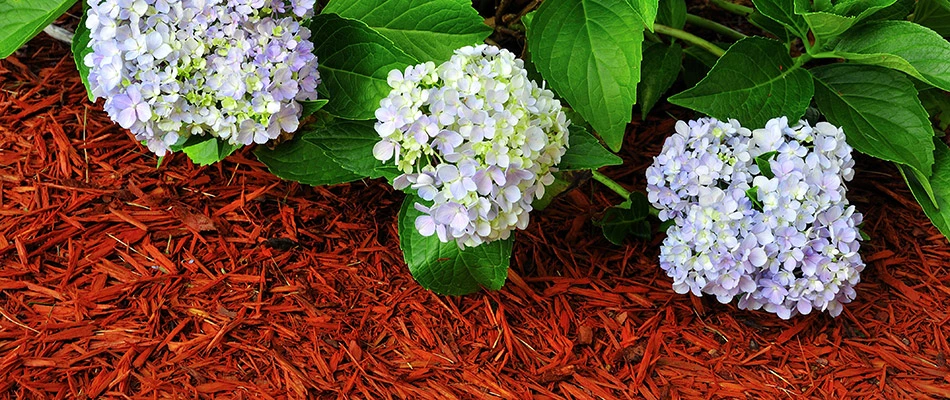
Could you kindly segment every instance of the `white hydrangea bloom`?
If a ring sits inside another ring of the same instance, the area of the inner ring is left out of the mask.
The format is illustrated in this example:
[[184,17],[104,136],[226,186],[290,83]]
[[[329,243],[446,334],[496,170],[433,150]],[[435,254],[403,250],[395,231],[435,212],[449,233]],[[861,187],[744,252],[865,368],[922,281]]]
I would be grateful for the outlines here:
[[[842,130],[824,121],[812,127],[804,120],[793,126],[784,117],[770,120],[764,128],[751,131],[733,120],[727,122],[710,119],[676,123],[676,133],[667,139],[661,152],[647,172],[648,198],[660,212],[660,219],[674,221],[661,248],[660,265],[674,281],[673,286],[678,293],[713,294],[724,304],[739,296],[739,308],[766,310],[786,319],[798,313],[807,314],[814,310],[827,311],[834,317],[841,313],[843,304],[853,300],[864,264],[858,252],[862,217],[847,201],[845,182],[852,180],[854,161]],[[761,170],[757,158],[768,161],[766,171]]]
[[90,30],[92,52],[85,57],[84,64],[90,68],[89,81],[93,95],[105,98],[105,109],[112,119],[132,133],[158,155],[164,155],[172,144],[193,135],[211,135],[235,145],[261,143],[297,129],[302,108],[297,100],[316,100],[319,77],[309,30],[299,23],[312,15],[315,0],[88,0],[87,26]]
[[430,62],[390,72],[388,82],[393,90],[380,103],[375,127],[381,139],[374,148],[374,157],[385,162],[393,161],[403,173],[393,184],[398,189],[411,188],[432,205],[415,204],[416,208],[424,213],[414,222],[420,233],[427,236],[436,235],[444,242],[454,240],[462,247],[508,238],[512,229],[526,229],[533,200],[543,197],[545,187],[554,181],[553,174],[568,144],[568,121],[553,93],[528,79],[523,63],[509,51],[485,45],[458,49],[450,60],[438,66]]

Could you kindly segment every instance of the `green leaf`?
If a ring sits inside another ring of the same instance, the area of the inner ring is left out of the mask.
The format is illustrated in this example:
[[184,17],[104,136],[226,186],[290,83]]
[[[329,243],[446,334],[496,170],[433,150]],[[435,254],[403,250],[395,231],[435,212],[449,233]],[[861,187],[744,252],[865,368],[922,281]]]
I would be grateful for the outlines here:
[[[808,24],[802,16],[795,13],[795,0],[753,0],[754,8],[762,15],[772,20],[781,24],[793,34],[801,38],[807,38]],[[762,19],[757,20],[762,23]],[[766,28],[764,25],[760,27]],[[772,31],[777,34],[779,33]]]
[[[640,18],[643,24],[648,29],[652,32],[654,23],[658,13],[658,0],[627,0],[627,1]],[[636,29],[635,25],[630,27],[630,29]]]
[[747,189],[745,193],[747,198],[749,198],[753,206],[753,208],[761,212],[764,206],[758,198],[758,186],[754,186],[748,189]]
[[762,154],[755,158],[755,162],[759,169],[762,175],[769,179],[774,178],[774,174],[771,168],[770,161],[774,157],[779,153],[776,151],[771,151]]
[[659,0],[656,22],[665,25],[678,29],[682,29],[685,25],[687,12],[686,0]]
[[557,167],[558,169],[563,171],[572,170],[595,169],[605,166],[622,164],[623,160],[603,147],[598,139],[592,135],[581,125],[572,123],[570,130],[569,141],[570,145]]
[[337,164],[347,170],[362,177],[376,178],[384,177],[390,181],[401,174],[393,163],[384,164],[373,156],[373,147],[381,139],[374,128],[374,123],[370,121],[354,121],[337,119],[321,124],[313,124],[302,132],[302,139],[319,147]]
[[290,141],[281,144],[272,149],[259,145],[255,151],[257,158],[267,166],[271,173],[283,179],[302,183],[314,186],[329,185],[354,181],[364,178],[345,169],[328,156],[320,147],[298,136]]
[[546,186],[543,198],[534,200],[532,203],[533,213],[547,208],[553,200],[563,193],[572,189],[575,187],[580,178],[578,176],[582,174],[581,172],[569,171],[558,171],[552,173],[554,180],[551,185]]
[[400,245],[411,274],[422,287],[442,295],[462,295],[476,292],[484,287],[490,290],[499,290],[506,282],[513,242],[513,236],[505,240],[498,240],[462,250],[455,242],[442,243],[436,235],[424,237],[415,229],[415,219],[423,213],[414,208],[414,204],[424,202],[421,198],[409,194],[404,201],[399,214],[399,229]]
[[85,56],[93,51],[89,45],[91,32],[86,26],[86,10],[89,4],[83,1],[83,13],[75,32],[73,38],[71,45],[71,50],[73,54],[75,64],[79,73],[82,83],[86,89],[87,95],[90,101],[96,101],[91,89],[90,82],[88,81],[89,69],[84,63]]
[[849,144],[858,151],[876,157],[910,166],[930,177],[933,163],[933,132],[926,112],[917,97],[917,92],[912,82],[903,73],[879,67],[855,64],[832,64],[811,70],[816,85],[815,96],[819,108],[831,123],[843,128]]
[[748,18],[749,22],[758,27],[773,35],[784,43],[790,43],[795,36],[789,30],[786,26],[764,15],[758,10],[754,10],[752,14]]
[[908,21],[881,21],[867,24],[850,31],[841,37],[833,49],[834,54],[850,61],[896,69],[944,90],[950,90],[950,43],[935,32],[927,28]]
[[595,220],[594,224],[601,227],[604,236],[612,243],[616,245],[622,245],[625,238],[632,235],[639,238],[646,239],[651,236],[650,228],[649,213],[650,205],[646,197],[641,193],[635,192],[631,194],[631,198],[616,206],[609,208],[600,220]]
[[922,104],[932,119],[934,120],[941,131],[946,131],[950,126],[950,93],[937,89],[929,89],[918,92]]
[[921,25],[928,27],[944,37],[950,37],[950,0],[918,0],[916,6],[913,16],[913,21]]
[[388,73],[394,69],[402,69],[417,62],[389,40],[360,21],[342,18],[333,14],[322,14],[314,17],[310,26],[313,38],[317,38],[314,51],[319,60],[319,70],[322,81],[318,88],[331,101],[322,109],[333,115],[349,119],[372,119],[381,99],[387,96],[391,89],[387,82]]
[[636,102],[636,86],[640,79],[640,63],[642,56],[643,22],[628,2],[608,0],[546,0],[541,4],[527,32],[528,48],[538,69],[556,91],[591,124],[612,150],[620,150],[626,125],[630,121],[632,104]]
[[492,33],[492,29],[486,25],[468,0],[403,0],[399,1],[379,0],[331,0],[322,13],[334,13],[346,18],[360,20],[393,42],[400,48],[419,61],[433,61],[437,64],[450,58],[455,49],[470,45],[480,44]]
[[641,64],[642,78],[638,85],[638,96],[640,100],[641,114],[644,119],[649,112],[662,96],[674,83],[682,67],[682,47],[678,44],[668,44],[648,42],[644,44],[643,59]]
[[1,0],[0,5],[0,59],[6,58],[14,52],[21,46],[35,36],[72,6],[77,0]]
[[924,211],[941,233],[950,239],[950,149],[942,141],[935,141],[935,161],[933,173],[929,180],[934,196],[930,197],[925,187],[921,185],[921,180],[909,173],[908,168],[903,166],[898,166],[913,194]]
[[764,126],[769,119],[779,116],[787,116],[789,120],[796,120],[803,115],[812,97],[814,88],[809,73],[793,62],[782,43],[770,39],[750,37],[741,40],[728,49],[705,78],[695,86],[668,99],[671,103],[702,112],[719,119],[735,118],[747,126]]
[[866,18],[867,21],[888,20],[907,20],[909,15],[912,13],[915,7],[916,0],[897,0],[895,3],[876,12]]
[[833,38],[843,33],[866,18],[883,9],[892,5],[897,0],[856,0],[838,1],[830,6],[823,6],[812,7],[809,0],[795,0],[795,13],[801,15],[813,32],[817,43]]
[[[224,159],[242,146],[236,146],[212,136],[208,135],[201,136],[193,135],[184,141],[180,146],[181,150],[196,164],[203,166],[209,165],[220,161]],[[177,143],[173,150],[177,150]]]
[[328,104],[329,99],[320,99],[312,101],[299,101],[302,107],[302,111],[301,118],[306,117],[312,115],[321,109]]

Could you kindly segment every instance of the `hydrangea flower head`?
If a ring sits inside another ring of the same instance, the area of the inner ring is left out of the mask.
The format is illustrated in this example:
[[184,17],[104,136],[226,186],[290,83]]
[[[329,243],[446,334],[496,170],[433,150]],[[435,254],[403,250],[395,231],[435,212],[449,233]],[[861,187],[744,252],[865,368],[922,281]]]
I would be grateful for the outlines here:
[[425,236],[437,235],[443,243],[454,240],[462,247],[508,238],[512,229],[526,229],[533,201],[544,196],[545,187],[554,181],[553,173],[567,147],[569,122],[553,94],[528,78],[522,62],[509,51],[485,45],[458,49],[450,60],[438,66],[431,62],[389,72],[388,82],[392,89],[389,95],[380,102],[375,128],[380,138],[373,151],[376,158],[384,162],[394,162],[403,173],[393,183],[397,189],[411,188],[432,205],[415,204],[422,213],[415,222],[416,228]]
[[856,295],[854,288],[865,265],[858,254],[862,216],[847,200],[845,182],[852,180],[854,162],[842,129],[822,121],[813,127],[803,120],[791,127],[783,117],[770,120],[763,129],[751,130],[741,127],[738,121],[709,119],[676,123],[676,133],[667,139],[660,154],[647,170],[648,198],[659,211],[660,219],[674,221],[661,248],[660,266],[673,280],[673,287],[678,293],[711,294],[724,304],[738,297],[740,309],[765,309],[784,319],[818,310],[837,316]]
[[297,129],[302,108],[297,100],[315,100],[319,76],[309,30],[299,23],[313,14],[314,0],[89,0],[86,25],[90,30],[90,52],[83,63],[90,68],[89,79],[92,95],[105,98],[104,108],[112,119],[131,132],[159,156],[163,155],[179,140],[195,135],[211,135],[234,145],[261,143]]

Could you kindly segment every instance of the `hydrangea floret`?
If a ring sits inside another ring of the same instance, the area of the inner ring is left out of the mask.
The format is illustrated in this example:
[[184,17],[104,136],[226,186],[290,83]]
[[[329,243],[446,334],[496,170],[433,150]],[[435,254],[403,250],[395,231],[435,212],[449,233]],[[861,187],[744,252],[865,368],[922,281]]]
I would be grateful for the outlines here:
[[260,144],[297,129],[302,108],[297,100],[316,100],[319,77],[309,30],[299,23],[313,14],[314,0],[88,0],[87,26],[90,30],[90,52],[83,63],[90,68],[89,79],[92,95],[105,98],[104,108],[113,120],[130,131],[160,157],[170,150],[170,146],[193,135],[211,135],[234,145]]
[[450,60],[438,66],[429,62],[390,72],[387,81],[393,90],[380,103],[375,128],[380,138],[373,151],[376,158],[384,162],[394,162],[402,174],[394,180],[394,188],[414,190],[431,205],[415,204],[415,208],[423,213],[413,222],[423,236],[437,235],[442,242],[455,241],[462,248],[509,237],[512,229],[526,229],[533,201],[544,196],[546,186],[553,182],[555,169],[568,145],[568,121],[553,93],[529,79],[522,61],[509,51],[486,45],[457,49]]
[[743,309],[763,309],[784,319],[818,310],[837,316],[856,295],[854,288],[865,265],[858,253],[862,215],[847,201],[845,182],[852,180],[854,163],[843,130],[823,121],[811,126],[803,120],[792,126],[784,117],[770,120],[763,129],[748,130],[734,120],[724,121],[709,118],[686,122],[680,121],[647,171],[649,201],[657,208],[661,219],[673,221],[661,248],[660,266],[673,280],[673,288],[677,293],[712,294],[723,304],[739,297],[738,306]]

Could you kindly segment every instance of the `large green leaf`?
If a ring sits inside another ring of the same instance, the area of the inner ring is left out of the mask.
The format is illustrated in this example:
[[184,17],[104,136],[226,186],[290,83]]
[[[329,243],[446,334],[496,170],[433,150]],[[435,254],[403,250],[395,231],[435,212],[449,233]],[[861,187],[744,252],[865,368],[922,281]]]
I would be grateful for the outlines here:
[[[658,0],[626,0],[638,15],[645,26],[647,28],[652,32],[654,23],[657,17],[659,5],[658,4]],[[630,28],[635,29],[635,27],[631,27]]]
[[595,169],[605,166],[622,164],[623,160],[603,147],[598,139],[592,135],[580,124],[571,124],[570,130],[569,142],[570,146],[562,157],[560,163],[556,166],[561,170],[572,170]]
[[889,6],[882,9],[867,17],[866,21],[887,20],[907,20],[909,15],[912,13],[915,7],[916,0],[896,0],[896,2]]
[[355,174],[339,165],[318,146],[309,141],[299,137],[281,144],[272,149],[262,146],[257,147],[255,154],[260,161],[264,163],[273,174],[283,179],[302,183],[314,186],[327,185],[349,182],[361,179],[365,176]]
[[651,207],[647,198],[644,194],[634,191],[629,199],[616,206],[609,208],[601,219],[593,221],[595,225],[601,227],[603,235],[612,243],[616,245],[622,245],[627,236],[632,236],[647,240],[650,236],[650,222],[648,218]]
[[931,28],[939,34],[944,37],[950,36],[950,0],[918,0],[916,6],[913,16],[913,21],[921,25]]
[[402,69],[416,62],[413,58],[401,50],[392,42],[362,22],[343,18],[333,14],[322,14],[314,17],[311,24],[312,37],[316,39],[314,52],[319,60],[319,70],[322,82],[319,86],[321,93],[331,101],[322,109],[331,114],[350,119],[372,119],[381,99],[387,96],[391,89],[387,82],[388,73],[394,69]]
[[946,131],[950,126],[950,93],[934,88],[919,91],[919,97],[923,106],[927,111],[931,118],[936,124],[940,131]]
[[842,36],[833,49],[833,54],[850,61],[881,66],[902,71],[932,85],[950,91],[950,43],[931,29],[906,21],[879,21],[855,28]]
[[413,206],[417,202],[422,203],[423,199],[410,195],[405,199],[399,214],[399,229],[400,245],[411,274],[423,288],[445,295],[461,295],[473,293],[484,287],[490,290],[498,290],[504,285],[509,267],[513,241],[513,236],[506,240],[500,240],[462,249],[454,242],[442,243],[436,235],[427,237],[420,234],[415,227],[415,219],[423,214]]
[[665,25],[678,29],[682,29],[686,23],[687,8],[685,0],[660,0],[658,4],[658,9],[656,18],[656,22]]
[[647,114],[662,96],[674,83],[682,67],[683,56],[680,44],[668,44],[648,42],[644,44],[644,53],[641,66],[642,78],[638,85],[638,93],[641,109],[641,116],[645,119]]
[[809,27],[804,18],[794,12],[794,0],[753,0],[754,8],[762,15],[781,24],[793,34],[801,38],[806,38]]
[[668,99],[671,103],[696,110],[720,119],[735,118],[747,126],[764,126],[768,120],[780,116],[786,116],[791,120],[796,120],[803,115],[812,97],[814,88],[810,74],[792,61],[783,43],[774,40],[756,37],[752,37],[741,40],[729,48],[704,79],[695,86]]
[[77,0],[0,0],[0,59],[5,58],[10,55],[25,43],[36,35],[73,5]]
[[819,108],[830,122],[843,128],[849,144],[859,151],[883,159],[907,165],[916,169],[925,176],[930,176],[933,163],[933,131],[926,111],[918,99],[913,83],[900,72],[879,67],[855,64],[833,64],[811,70],[816,84],[815,97]]
[[71,48],[76,66],[83,84],[86,89],[87,95],[90,101],[96,100],[92,93],[90,84],[88,80],[89,68],[84,63],[85,56],[93,51],[89,45],[91,32],[86,26],[86,9],[89,7],[85,1],[83,4],[83,13],[72,39]]
[[643,22],[627,1],[601,0],[547,0],[542,3],[529,27],[527,34],[528,48],[537,68],[557,93],[564,97],[574,109],[586,118],[612,150],[620,150],[626,125],[631,120],[631,109],[636,100],[636,86],[640,79],[640,63],[642,56]]
[[449,59],[455,49],[469,45],[479,44],[492,33],[492,29],[486,25],[468,0],[331,0],[322,13],[335,13],[343,17],[360,20],[394,42],[400,48],[419,61],[433,61],[437,63]]
[[933,193],[933,198],[929,194],[920,178],[910,173],[909,168],[900,165],[900,170],[912,192],[924,211],[941,233],[950,239],[950,148],[939,139],[935,144],[935,160],[933,173],[928,183]]
[[384,164],[373,156],[373,147],[380,139],[374,128],[374,123],[370,121],[354,121],[338,119],[321,124],[314,124],[302,132],[302,139],[316,145],[323,149],[325,154],[331,158],[339,165],[357,175],[372,178],[384,177],[390,181],[400,174],[397,168],[392,163]]

